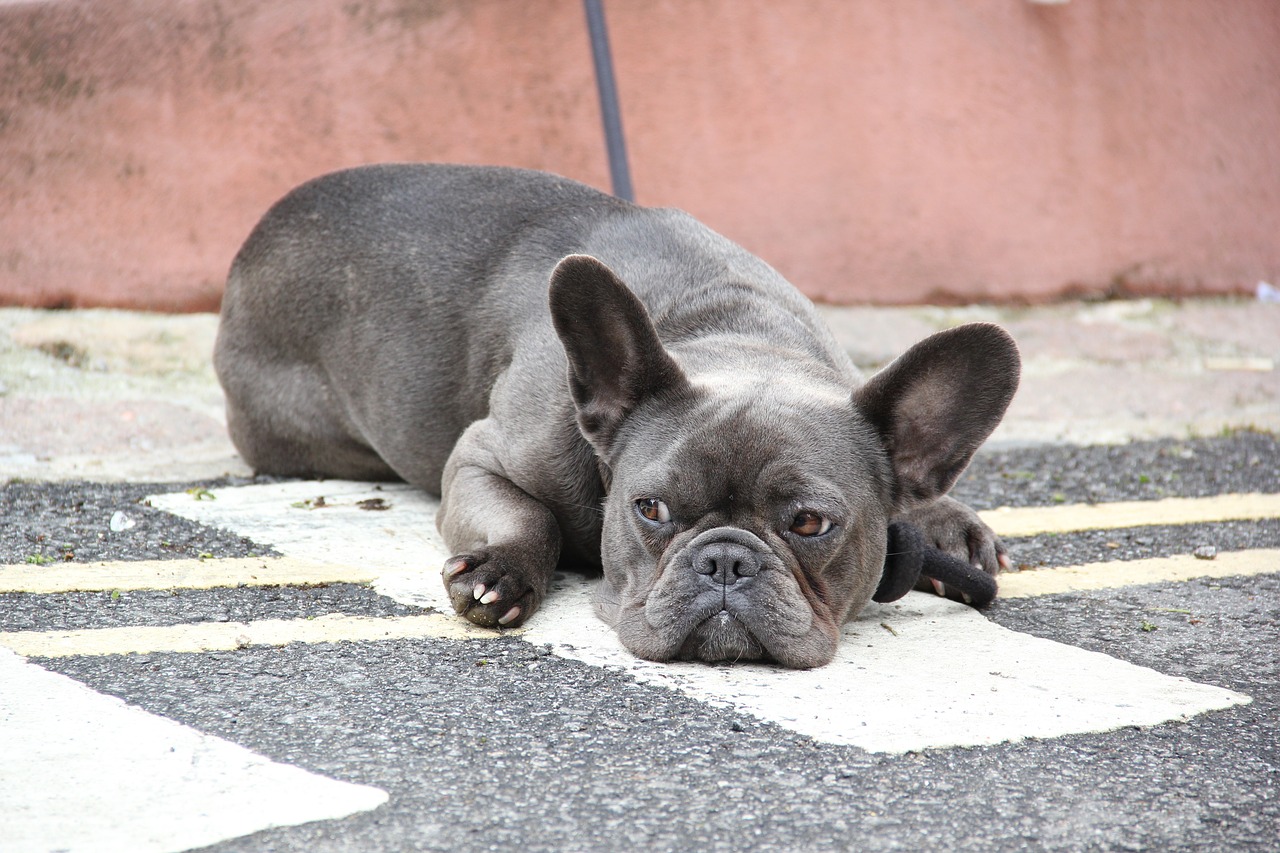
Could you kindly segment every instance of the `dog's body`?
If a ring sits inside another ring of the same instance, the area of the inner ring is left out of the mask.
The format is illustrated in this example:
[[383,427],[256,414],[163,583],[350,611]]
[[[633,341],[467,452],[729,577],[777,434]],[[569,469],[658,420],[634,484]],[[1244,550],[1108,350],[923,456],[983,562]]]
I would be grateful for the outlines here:
[[657,660],[767,658],[792,666],[822,665],[833,655],[841,623],[865,606],[881,578],[888,521],[915,510],[934,540],[994,573],[998,543],[969,510],[943,496],[1002,415],[1017,384],[1018,360],[1012,341],[993,325],[966,326],[930,337],[865,385],[806,300],[766,264],[678,211],[639,208],[554,175],[500,168],[392,165],[349,170],[317,179],[290,193],[263,218],[232,265],[214,360],[227,395],[229,430],[244,458],[260,473],[405,480],[442,497],[439,526],[453,553],[444,575],[455,608],[480,625],[517,625],[535,611],[561,561],[603,567],[597,610],[636,654]]

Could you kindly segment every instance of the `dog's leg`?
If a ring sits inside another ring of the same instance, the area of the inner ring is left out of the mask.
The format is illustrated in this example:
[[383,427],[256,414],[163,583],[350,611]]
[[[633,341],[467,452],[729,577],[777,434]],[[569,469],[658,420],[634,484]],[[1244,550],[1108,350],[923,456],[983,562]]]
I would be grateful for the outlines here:
[[437,523],[447,545],[455,554],[444,565],[444,582],[455,611],[483,627],[515,627],[530,617],[545,597],[561,550],[561,536],[557,520],[547,507],[512,482],[505,474],[502,435],[493,419],[474,422],[458,441],[445,467],[442,483],[442,498]]
[[[993,576],[1009,567],[1010,562],[1005,545],[989,526],[969,507],[948,496],[942,496],[934,501],[915,508],[894,519],[911,523],[921,530],[927,543]],[[960,598],[959,592],[945,589],[938,581],[922,577],[916,589],[931,590],[949,597]]]
[[334,403],[335,394],[324,371],[315,365],[287,361],[237,349],[224,342],[229,335],[220,332],[217,365],[226,396],[226,415],[229,434],[243,459],[259,474],[308,477],[320,476],[354,480],[397,480],[397,473],[368,445],[342,407]]

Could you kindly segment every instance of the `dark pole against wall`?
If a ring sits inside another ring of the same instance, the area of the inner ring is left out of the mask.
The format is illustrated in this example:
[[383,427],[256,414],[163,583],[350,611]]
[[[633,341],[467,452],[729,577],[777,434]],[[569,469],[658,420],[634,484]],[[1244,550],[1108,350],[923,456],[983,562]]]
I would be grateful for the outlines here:
[[620,108],[614,75],[602,0],[584,0],[598,90],[613,192],[615,196],[631,202],[635,200],[623,134]]

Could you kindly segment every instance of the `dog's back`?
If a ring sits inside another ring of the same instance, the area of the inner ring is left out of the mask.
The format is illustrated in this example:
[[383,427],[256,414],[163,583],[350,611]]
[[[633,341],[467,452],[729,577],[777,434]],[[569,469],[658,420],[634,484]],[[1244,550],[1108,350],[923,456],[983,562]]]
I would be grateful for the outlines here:
[[702,337],[706,321],[721,327],[726,345],[702,359],[774,358],[761,348],[733,346],[733,335],[748,335],[791,348],[824,371],[852,371],[807,301],[763,262],[678,211],[639,208],[569,180],[538,172],[495,167],[392,164],[336,172],[304,184],[279,201],[255,228],[233,263],[223,303],[214,363],[226,392],[229,430],[243,457],[259,472],[366,479],[402,478],[436,493],[444,461],[465,426],[487,414],[493,382],[506,370],[532,404],[561,406],[570,425],[573,409],[564,389],[565,359],[548,317],[546,282],[557,261],[570,253],[591,253],[612,266],[647,305],[664,340],[677,349],[683,337]]
[[374,479],[404,478],[436,491],[442,462],[466,424],[483,415],[488,384],[509,353],[504,330],[544,311],[545,292],[495,294],[494,270],[522,241],[520,236],[558,210],[596,217],[621,203],[574,182],[522,170],[405,164],[363,167],[323,176],[293,190],[268,211],[238,253],[228,278],[214,361],[226,394],[229,430],[244,457],[258,472]]

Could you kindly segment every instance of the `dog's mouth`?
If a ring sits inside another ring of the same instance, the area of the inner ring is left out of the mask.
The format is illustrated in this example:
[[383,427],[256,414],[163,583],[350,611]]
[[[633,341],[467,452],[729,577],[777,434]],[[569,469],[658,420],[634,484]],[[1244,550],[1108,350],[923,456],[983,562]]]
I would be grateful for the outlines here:
[[677,656],[681,660],[697,660],[707,662],[754,660],[766,659],[770,657],[765,647],[739,618],[728,610],[722,608],[694,626],[682,644]]

